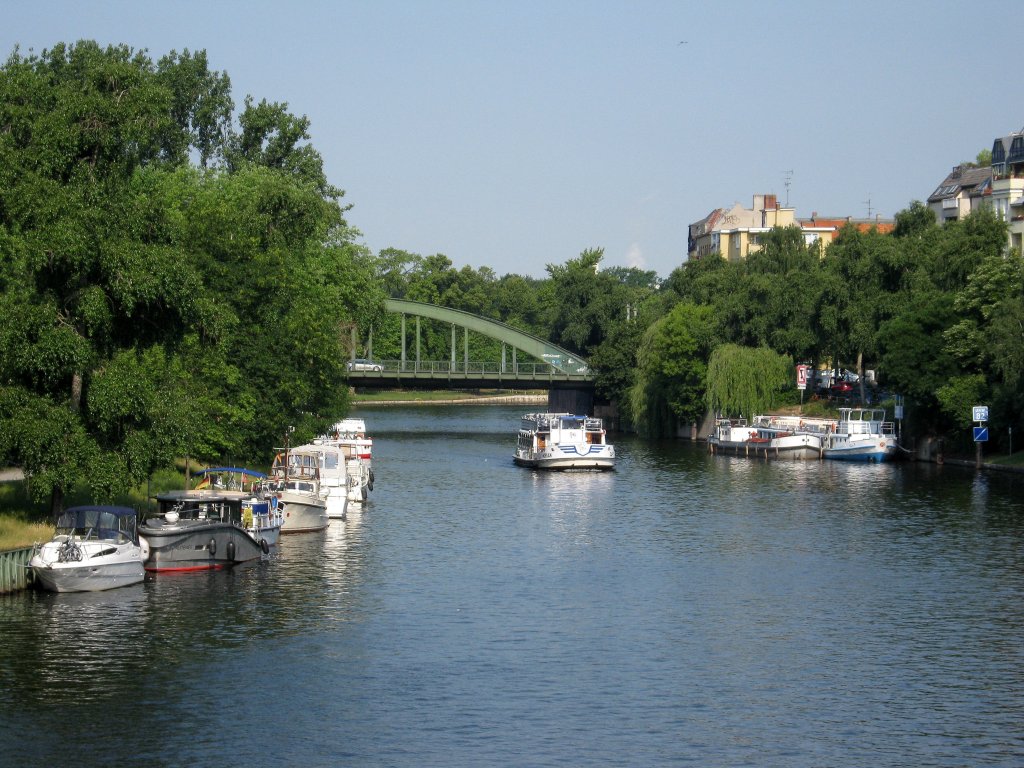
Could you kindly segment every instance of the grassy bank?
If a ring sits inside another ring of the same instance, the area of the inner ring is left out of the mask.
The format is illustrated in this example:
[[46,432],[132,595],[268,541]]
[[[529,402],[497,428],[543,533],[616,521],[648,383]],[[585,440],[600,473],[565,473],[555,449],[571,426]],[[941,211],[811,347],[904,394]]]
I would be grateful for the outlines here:
[[[24,480],[0,482],[0,550],[17,549],[50,539],[55,532],[48,502],[36,502],[30,497]],[[155,472],[148,484],[144,484],[110,500],[110,504],[143,510],[152,505],[151,496],[162,491],[183,488],[185,484],[184,461],[180,460],[175,466]],[[66,495],[63,506],[68,507],[94,502],[88,487],[81,485]],[[194,462],[190,469],[197,469]]]

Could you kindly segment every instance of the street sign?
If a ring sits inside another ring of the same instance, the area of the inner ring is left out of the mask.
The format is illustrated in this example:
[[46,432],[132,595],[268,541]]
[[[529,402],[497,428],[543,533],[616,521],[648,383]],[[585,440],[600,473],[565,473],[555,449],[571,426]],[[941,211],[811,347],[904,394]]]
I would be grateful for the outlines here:
[[988,420],[988,406],[973,406],[973,421],[983,422]]
[[975,426],[973,429],[974,437],[974,441],[978,443],[988,441],[988,427],[983,427]]
[[797,385],[798,389],[802,390],[806,389],[807,381],[807,376],[809,365],[801,364],[797,366]]

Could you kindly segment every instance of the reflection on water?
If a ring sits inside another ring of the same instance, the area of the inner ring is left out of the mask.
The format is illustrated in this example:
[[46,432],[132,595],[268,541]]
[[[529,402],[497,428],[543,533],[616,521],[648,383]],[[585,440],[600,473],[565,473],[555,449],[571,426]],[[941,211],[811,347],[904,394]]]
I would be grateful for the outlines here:
[[[1024,497],[1021,478],[924,465],[771,462],[710,455],[700,446],[614,435],[619,461],[615,473],[540,473],[512,465],[518,408],[371,409],[362,414],[374,436],[375,489],[367,504],[319,534],[285,536],[272,556],[233,571],[159,576],[130,588],[89,595],[24,593],[0,598],[0,729],[11,764],[210,764],[227,758],[258,765],[848,765],[903,766],[1015,765],[1024,762]],[[130,737],[112,738],[94,725],[112,721],[129,724]]]

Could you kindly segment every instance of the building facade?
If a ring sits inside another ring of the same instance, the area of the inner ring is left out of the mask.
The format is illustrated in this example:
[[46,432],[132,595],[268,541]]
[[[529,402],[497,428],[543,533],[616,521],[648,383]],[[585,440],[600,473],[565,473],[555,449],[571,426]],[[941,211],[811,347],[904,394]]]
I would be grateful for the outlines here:
[[775,194],[754,195],[752,208],[746,210],[738,202],[730,209],[716,208],[707,217],[689,226],[688,241],[688,259],[696,261],[713,254],[732,261],[744,260],[750,253],[755,253],[762,247],[762,236],[774,227],[800,226],[806,245],[820,243],[822,249],[834,240],[839,231],[845,226],[852,225],[863,231],[874,228],[884,233],[892,231],[893,222],[876,217],[872,219],[854,219],[850,217],[819,217],[815,212],[810,219],[796,219],[794,208],[780,207]]
[[989,167],[981,168],[968,165],[957,165],[946,177],[927,200],[928,207],[934,212],[939,223],[962,219],[982,205],[989,202],[992,192],[993,169]]
[[991,202],[995,211],[999,217],[1009,224],[1009,246],[1024,252],[1024,130],[995,140],[992,149],[992,183]]

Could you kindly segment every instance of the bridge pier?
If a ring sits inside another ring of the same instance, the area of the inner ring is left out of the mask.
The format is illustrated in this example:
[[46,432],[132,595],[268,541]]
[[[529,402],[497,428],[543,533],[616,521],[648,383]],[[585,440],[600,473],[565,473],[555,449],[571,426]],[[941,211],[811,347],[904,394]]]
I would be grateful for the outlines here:
[[594,415],[594,389],[575,388],[570,385],[563,387],[552,385],[548,392],[548,411],[554,413],[568,413],[578,415]]

